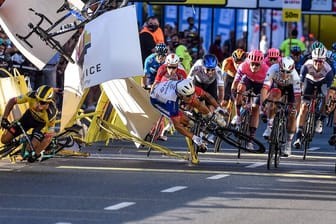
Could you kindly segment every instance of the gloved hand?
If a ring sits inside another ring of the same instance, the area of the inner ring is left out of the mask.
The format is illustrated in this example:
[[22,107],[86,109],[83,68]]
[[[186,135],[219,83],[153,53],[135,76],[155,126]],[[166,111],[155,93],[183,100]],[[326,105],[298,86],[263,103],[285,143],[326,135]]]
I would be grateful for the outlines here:
[[205,144],[202,139],[201,137],[194,135],[192,138],[193,142],[197,145],[200,146],[205,145]]
[[214,112],[216,115],[218,113],[224,115],[228,112],[226,109],[219,107],[217,107]]
[[8,128],[10,125],[10,123],[7,118],[2,118],[1,123],[1,127],[5,129],[9,129]]

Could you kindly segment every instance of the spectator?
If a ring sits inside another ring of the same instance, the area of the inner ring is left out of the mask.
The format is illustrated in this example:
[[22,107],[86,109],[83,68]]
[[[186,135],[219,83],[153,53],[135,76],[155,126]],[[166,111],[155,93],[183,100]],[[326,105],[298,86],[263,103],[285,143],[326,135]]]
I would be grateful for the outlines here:
[[217,58],[219,62],[222,62],[224,60],[224,56],[221,46],[221,35],[217,35],[215,38],[215,41],[211,44],[209,48],[209,52],[210,54],[214,54]]
[[181,63],[183,66],[187,74],[188,73],[189,73],[191,66],[192,58],[190,54],[188,49],[185,44],[186,44],[186,40],[183,35],[183,33],[180,33],[181,36],[174,34],[172,37],[172,44],[174,49],[173,49],[178,57],[180,58]]
[[155,52],[155,48],[156,44],[160,43],[164,43],[164,35],[162,30],[159,26],[159,21],[157,17],[153,16],[149,17],[148,17],[139,35],[140,43],[142,58],[143,63],[146,58],[151,54]]
[[188,16],[187,21],[189,25],[187,29],[188,32],[191,33],[197,34],[198,33],[198,29],[197,28],[194,24],[194,19],[193,17],[189,17]]
[[299,32],[295,29],[291,31],[291,35],[285,40],[281,43],[280,48],[279,48],[283,55],[284,56],[290,56],[290,50],[292,47],[293,46],[299,46],[301,50],[301,52],[304,52],[306,49],[305,45],[301,40],[297,39],[298,33]]
[[243,51],[247,51],[247,33],[245,30],[243,33],[243,37],[237,40],[236,47],[245,50]]
[[262,51],[264,55],[267,53],[268,47],[268,42],[267,37],[266,35],[262,35],[261,38],[259,46],[260,50],[261,51]]
[[224,41],[223,48],[224,59],[225,58],[231,56],[233,52],[236,48],[235,37],[235,31],[230,31],[230,32],[229,36],[230,35],[228,39]]

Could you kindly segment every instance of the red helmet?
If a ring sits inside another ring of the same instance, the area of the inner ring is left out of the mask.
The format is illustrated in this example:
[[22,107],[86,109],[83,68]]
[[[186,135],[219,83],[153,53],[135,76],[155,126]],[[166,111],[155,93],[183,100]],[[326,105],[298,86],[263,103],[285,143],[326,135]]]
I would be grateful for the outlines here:
[[278,58],[280,56],[280,52],[279,49],[275,48],[270,48],[267,52],[267,56],[273,58]]
[[261,63],[264,59],[264,57],[263,53],[259,50],[253,50],[248,54],[248,58],[249,62]]

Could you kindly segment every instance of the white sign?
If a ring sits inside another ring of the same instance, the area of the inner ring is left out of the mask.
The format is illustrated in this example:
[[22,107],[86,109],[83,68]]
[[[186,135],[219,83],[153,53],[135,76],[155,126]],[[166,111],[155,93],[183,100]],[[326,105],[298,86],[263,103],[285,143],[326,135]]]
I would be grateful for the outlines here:
[[[41,18],[29,9],[31,8],[37,12],[44,15],[53,23],[66,14],[66,11],[60,13],[56,13],[56,10],[63,4],[64,0],[6,0],[0,8],[0,24],[13,43],[26,58],[41,70],[49,60],[55,55],[56,51],[48,46],[41,40],[39,36],[33,33],[27,40],[32,46],[32,48],[26,43],[17,37],[17,35],[26,36],[32,30],[28,26],[29,23],[36,25]],[[73,35],[74,31],[72,31],[55,37],[62,47],[66,42]],[[67,24],[77,20],[72,16],[70,16],[62,22],[59,26],[55,27],[52,31],[58,30],[62,24]],[[42,28],[46,29],[50,27],[50,24],[45,19],[41,25]]]
[[332,11],[332,7],[333,3],[332,0],[311,0],[311,11]]
[[245,9],[250,8],[257,8],[257,0],[243,0],[245,1],[239,0],[228,0],[226,5],[225,8],[247,8]]
[[259,8],[263,8],[276,9],[282,9],[282,0],[259,0]]
[[105,13],[86,25],[81,37],[79,45],[76,50],[77,52],[76,62],[82,67],[82,79],[85,88],[97,85],[113,79],[131,77],[137,76],[143,74],[142,60],[138,30],[135,5],[130,6],[114,10]]

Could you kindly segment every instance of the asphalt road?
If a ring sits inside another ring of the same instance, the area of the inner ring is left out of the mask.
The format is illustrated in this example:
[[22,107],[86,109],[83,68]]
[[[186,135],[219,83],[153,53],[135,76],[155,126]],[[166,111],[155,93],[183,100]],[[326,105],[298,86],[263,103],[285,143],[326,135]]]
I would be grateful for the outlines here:
[[[335,223],[336,213],[336,178],[335,171],[336,151],[326,143],[332,128],[326,127],[323,135],[316,135],[306,160],[302,160],[302,151],[293,150],[293,157],[281,159],[280,168],[267,170],[266,165],[267,154],[257,155],[243,153],[240,159],[237,159],[237,150],[226,146],[218,153],[208,152],[200,155],[201,164],[192,167],[187,161],[165,156],[157,152],[152,152],[148,158],[145,149],[136,149],[133,144],[122,141],[113,141],[107,146],[99,144],[81,149],[92,154],[87,158],[73,157],[55,158],[39,163],[28,164],[24,161],[13,164],[6,160],[0,160],[0,223],[8,224],[29,223],[35,224],[122,223],[203,223],[275,223]],[[168,142],[159,142],[177,151],[186,152],[186,144],[180,135],[169,136]],[[262,125],[258,133],[258,138],[264,129]]]

